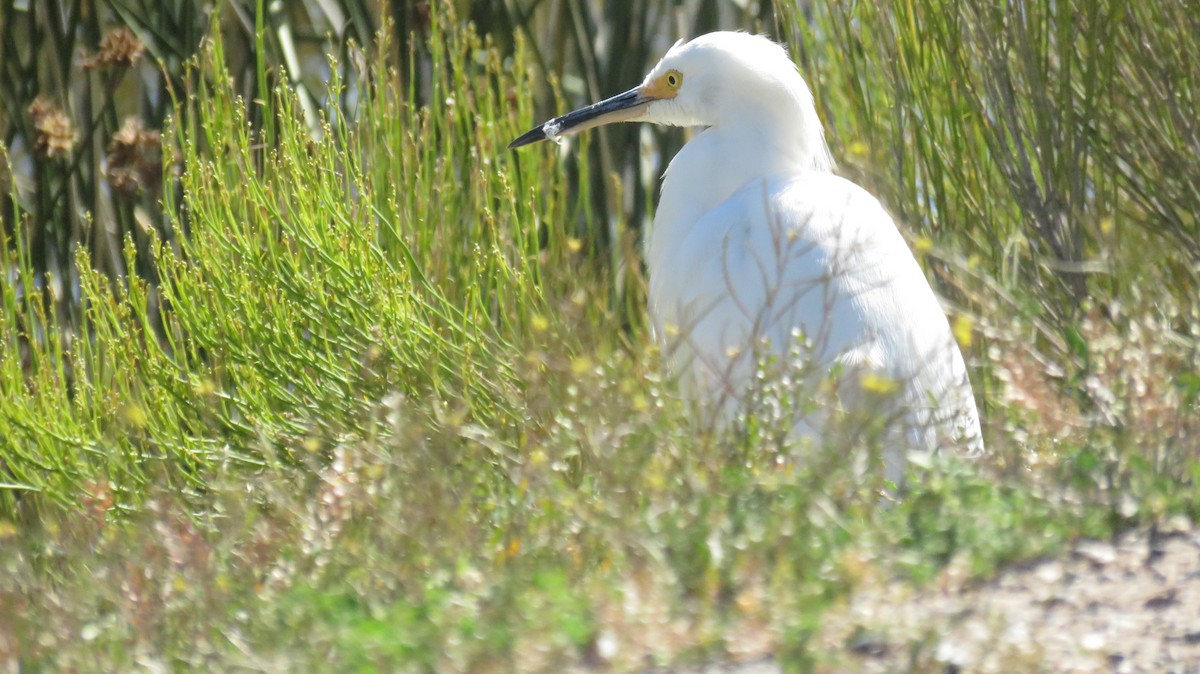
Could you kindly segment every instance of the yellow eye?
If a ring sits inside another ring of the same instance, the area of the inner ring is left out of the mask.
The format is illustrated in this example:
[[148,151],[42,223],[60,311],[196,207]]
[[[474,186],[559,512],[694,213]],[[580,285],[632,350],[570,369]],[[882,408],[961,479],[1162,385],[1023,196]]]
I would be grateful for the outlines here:
[[677,90],[682,85],[683,77],[682,73],[676,70],[671,70],[666,73],[664,78],[665,82],[670,89]]

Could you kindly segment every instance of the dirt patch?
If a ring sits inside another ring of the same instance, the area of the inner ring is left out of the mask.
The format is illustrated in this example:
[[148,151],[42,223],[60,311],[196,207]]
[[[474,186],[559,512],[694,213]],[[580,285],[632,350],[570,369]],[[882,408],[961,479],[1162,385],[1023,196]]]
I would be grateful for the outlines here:
[[1068,555],[1006,569],[988,583],[966,583],[964,570],[951,564],[935,582],[922,590],[881,582],[857,591],[845,607],[828,614],[819,643],[826,652],[840,655],[828,671],[892,672],[904,670],[994,672],[1048,671],[1063,672],[1200,672],[1200,529],[1183,519],[1162,527],[1128,532],[1114,542],[1078,541]]
[[[816,671],[827,672],[1083,672],[1200,674],[1200,528],[1185,520],[1175,520],[1164,526],[1129,531],[1114,542],[1087,540],[1076,542],[1066,555],[1009,567],[988,582],[973,581],[962,565],[951,564],[935,581],[921,589],[882,578],[865,581],[843,606],[828,612],[815,642],[820,652]],[[648,670],[657,674],[779,674],[781,668],[768,655],[737,663],[711,663],[702,667]]]

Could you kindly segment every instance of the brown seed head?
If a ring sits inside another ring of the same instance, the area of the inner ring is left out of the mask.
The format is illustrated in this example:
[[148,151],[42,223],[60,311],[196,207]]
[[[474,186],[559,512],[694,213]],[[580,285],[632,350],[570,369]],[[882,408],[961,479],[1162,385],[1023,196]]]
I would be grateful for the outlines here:
[[81,65],[86,69],[98,67],[117,68],[129,68],[139,59],[144,51],[145,47],[141,40],[127,27],[122,26],[111,30],[103,37],[99,45],[99,52],[94,58],[84,54]]
[[126,118],[121,129],[114,134],[107,147],[107,174],[114,189],[126,198],[132,198],[142,189],[156,189],[161,181],[162,162],[161,155],[161,135],[159,131],[145,129],[141,119],[133,116]]
[[78,139],[79,135],[68,116],[56,107],[46,97],[38,96],[29,106],[28,111],[32,118],[36,132],[35,147],[37,152],[49,158],[64,157],[69,155]]

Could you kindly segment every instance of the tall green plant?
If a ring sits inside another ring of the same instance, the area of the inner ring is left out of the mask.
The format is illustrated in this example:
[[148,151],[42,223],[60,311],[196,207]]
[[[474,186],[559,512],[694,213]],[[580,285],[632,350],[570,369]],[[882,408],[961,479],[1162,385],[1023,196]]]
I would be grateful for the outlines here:
[[[877,185],[903,222],[941,238],[961,240],[965,251],[985,256],[1006,283],[1042,287],[1046,311],[1068,319],[1059,297],[1079,298],[1105,285],[1113,258],[1122,258],[1122,233],[1143,232],[1194,257],[1200,243],[1194,212],[1197,172],[1181,163],[1179,156],[1198,141],[1195,115],[1186,114],[1200,67],[1191,54],[1195,24],[1181,3],[1014,2],[988,5],[934,2],[833,3],[819,13],[804,38],[823,49],[804,48],[821,74],[828,110],[842,112],[831,124],[841,140],[860,152],[850,153],[851,167]],[[1181,279],[1194,289],[1195,277]],[[1093,274],[1101,283],[1088,285]]]
[[[196,89],[184,92],[187,126],[173,130],[167,151],[180,153],[180,204],[168,197],[165,211],[186,213],[187,236],[154,246],[158,285],[130,275],[113,284],[78,251],[83,318],[77,333],[52,311],[23,238],[5,247],[8,266],[21,282],[5,285],[0,433],[5,445],[3,510],[10,512],[29,492],[42,492],[38,503],[69,503],[87,481],[106,481],[130,503],[150,477],[200,490],[216,465],[311,460],[311,453],[336,437],[376,431],[365,417],[387,395],[402,394],[418,409],[473,419],[515,442],[522,417],[520,383],[511,366],[525,350],[533,322],[542,326],[554,316],[547,301],[584,282],[565,242],[564,224],[572,220],[561,190],[541,182],[543,155],[527,154],[519,169],[505,144],[531,115],[527,107],[509,103],[524,54],[518,52],[511,71],[481,39],[450,21],[434,33],[431,105],[415,105],[381,59],[359,74],[359,121],[330,120],[313,133],[290,90],[277,89],[269,102],[246,103],[229,88],[220,40],[206,51]],[[247,122],[255,107],[269,103],[275,142],[266,144]]]

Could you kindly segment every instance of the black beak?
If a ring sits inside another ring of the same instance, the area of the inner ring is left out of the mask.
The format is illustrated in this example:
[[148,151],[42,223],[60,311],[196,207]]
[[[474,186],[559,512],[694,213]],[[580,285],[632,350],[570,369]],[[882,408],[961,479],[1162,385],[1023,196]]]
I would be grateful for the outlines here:
[[642,115],[647,107],[655,98],[643,95],[640,86],[623,93],[555,118],[526,132],[509,144],[508,148],[516,148],[546,139],[556,140],[561,136],[572,135],[587,129],[606,124],[634,119]]

